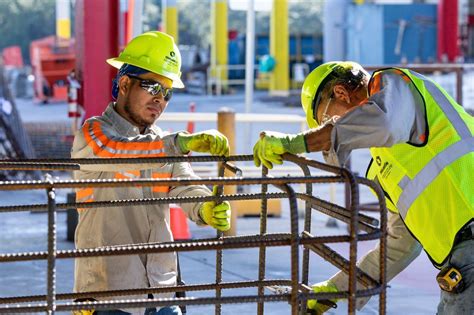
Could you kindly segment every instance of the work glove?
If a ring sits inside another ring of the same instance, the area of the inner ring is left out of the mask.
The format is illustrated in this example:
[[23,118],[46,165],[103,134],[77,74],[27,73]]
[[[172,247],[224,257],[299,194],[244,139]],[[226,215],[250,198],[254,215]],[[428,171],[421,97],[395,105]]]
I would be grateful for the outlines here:
[[[220,231],[226,231],[230,229],[231,208],[229,202],[225,201],[218,204],[214,201],[209,201],[202,204],[199,210],[199,215],[203,221],[207,224]],[[213,186],[213,195],[217,195],[217,186]]]
[[254,159],[254,163],[258,168],[262,164],[270,169],[274,168],[272,163],[278,164],[282,164],[282,160],[281,155],[285,153],[298,154],[305,152],[307,152],[306,143],[303,134],[285,134],[277,132],[267,131],[260,132],[260,138],[253,147]]
[[185,133],[178,133],[177,140],[181,150],[184,153],[188,153],[189,151],[198,152],[207,152],[212,155],[221,156],[229,156],[229,148],[228,139],[223,134],[216,130],[207,130],[201,132],[189,134]]
[[[314,300],[307,300],[307,306],[308,310],[312,310],[312,314],[320,315],[327,311],[331,308],[336,307],[337,300],[326,300],[322,301]],[[338,292],[338,289],[334,283],[329,280],[322,282],[318,283],[312,286],[312,290],[316,293],[326,292]]]

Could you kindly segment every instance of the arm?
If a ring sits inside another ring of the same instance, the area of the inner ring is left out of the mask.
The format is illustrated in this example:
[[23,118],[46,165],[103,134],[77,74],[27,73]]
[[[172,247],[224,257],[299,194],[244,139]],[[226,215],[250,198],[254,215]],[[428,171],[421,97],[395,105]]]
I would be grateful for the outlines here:
[[340,163],[344,164],[351,151],[359,148],[382,147],[390,147],[397,143],[407,142],[420,143],[420,138],[425,132],[424,103],[413,84],[404,80],[400,74],[390,71],[385,71],[378,74],[381,88],[377,91],[371,90],[372,94],[366,103],[356,107],[339,118],[329,122],[317,129],[311,130],[305,136],[309,152],[320,151],[334,152]]
[[[214,201],[209,201],[205,202],[198,202],[193,204],[187,203],[182,205],[185,212],[190,219],[199,225],[203,225],[207,224],[220,231],[227,231],[230,227],[231,208],[229,202],[223,201],[218,204]],[[207,196],[211,195],[211,191],[204,186],[198,185],[194,185],[190,186],[179,186],[171,188],[169,194],[172,196],[186,197],[195,196]],[[194,178],[200,178],[195,175],[190,166],[189,163],[176,163],[173,168],[173,177]],[[217,192],[217,186],[214,186],[213,192],[214,196]]]
[[[158,135],[150,133],[145,135],[140,135],[129,137],[118,134],[111,126],[97,118],[93,118],[88,120],[76,134],[71,153],[72,158],[127,158],[150,157],[158,157],[178,155],[183,154],[176,144],[177,134],[171,134],[161,137]],[[118,169],[123,170],[134,170],[147,169],[155,167],[160,167],[161,163],[152,164],[150,163],[138,163],[136,164],[111,164],[81,165],[81,170],[88,171],[114,172]]]
[[[203,196],[207,196],[211,195],[211,191],[206,187],[202,185],[192,185],[188,186],[176,186],[171,188],[169,192],[170,197],[180,197]],[[199,179],[192,169],[189,163],[176,163],[173,165],[172,178],[190,178]],[[200,225],[204,225],[206,224],[199,215],[199,210],[203,202],[199,202],[197,203],[183,203],[182,206],[183,211],[185,212],[188,218]]]

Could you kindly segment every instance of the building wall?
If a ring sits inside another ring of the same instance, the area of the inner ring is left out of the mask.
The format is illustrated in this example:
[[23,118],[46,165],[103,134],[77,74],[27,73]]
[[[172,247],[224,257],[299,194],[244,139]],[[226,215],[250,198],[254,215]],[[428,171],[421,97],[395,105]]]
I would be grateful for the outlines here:
[[427,63],[436,61],[437,41],[436,33],[437,13],[437,7],[433,4],[390,4],[385,5],[373,4],[351,5],[348,10],[348,25],[346,34],[348,59],[356,61],[366,65],[374,65],[408,63]]

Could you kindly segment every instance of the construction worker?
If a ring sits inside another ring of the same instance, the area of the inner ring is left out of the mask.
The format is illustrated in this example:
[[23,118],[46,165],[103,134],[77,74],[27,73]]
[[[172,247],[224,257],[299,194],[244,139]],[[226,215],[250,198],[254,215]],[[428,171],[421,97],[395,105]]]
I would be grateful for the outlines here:
[[[387,280],[392,279],[418,256],[421,245],[435,266],[442,270],[436,279],[443,288],[437,314],[474,314],[474,241],[473,237],[474,199],[473,177],[474,171],[474,118],[467,113],[437,84],[418,73],[406,69],[390,68],[377,70],[370,76],[359,64],[352,62],[329,62],[319,66],[308,75],[302,88],[301,100],[310,130],[299,134],[285,134],[263,131],[254,147],[254,160],[258,167],[261,163],[269,168],[282,163],[281,154],[288,152],[293,154],[322,151],[326,162],[343,167],[352,149],[370,148],[372,159],[367,172],[367,177],[379,183],[385,193],[388,207],[392,212],[388,224],[387,259]],[[315,292],[335,292],[348,290],[347,275],[340,272],[327,281],[312,286]],[[358,266],[375,279],[379,279],[379,245],[358,262]],[[330,307],[311,299],[307,306],[318,314],[325,312]],[[357,308],[361,308],[369,300],[365,298],[357,300]]]
[[[166,108],[172,96],[173,88],[184,88],[180,77],[181,55],[172,37],[163,33],[155,31],[139,35],[130,42],[118,57],[107,60],[109,64],[119,69],[113,85],[112,93],[115,101],[110,103],[102,115],[88,119],[76,134],[72,151],[72,158],[126,158],[180,156],[190,151],[207,152],[213,155],[224,156],[229,154],[228,139],[215,129],[191,134],[184,132],[165,134],[154,124]],[[149,205],[79,209],[79,221],[75,236],[76,248],[93,248],[118,245],[151,243],[172,241],[169,205],[151,204]],[[75,266],[75,292],[133,289],[177,285],[177,259],[174,251],[169,253],[77,258]],[[188,163],[141,163],[138,159],[136,164],[106,165],[81,165],[81,169],[73,176],[78,179],[197,178]],[[209,196],[212,192],[204,186],[187,186],[167,187],[163,186],[145,187],[86,188],[77,190],[77,202],[102,201],[126,199],[172,197]],[[188,218],[200,225],[209,225],[223,232],[230,228],[230,203],[201,202],[191,204],[186,202],[182,207]],[[104,311],[96,310],[93,315],[112,314],[157,314],[161,315],[181,314],[179,307],[162,307],[158,310],[141,308]],[[112,299],[147,299],[146,295],[116,297]],[[172,294],[154,294],[155,298],[172,297]],[[92,295],[91,299],[100,299]]]

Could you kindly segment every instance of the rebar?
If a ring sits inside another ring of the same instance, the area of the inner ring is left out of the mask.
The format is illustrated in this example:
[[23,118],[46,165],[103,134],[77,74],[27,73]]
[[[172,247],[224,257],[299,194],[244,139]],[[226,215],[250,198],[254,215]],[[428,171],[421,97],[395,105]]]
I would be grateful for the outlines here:
[[[251,161],[253,156],[211,157],[207,156],[125,159],[85,159],[0,161],[0,169],[43,170],[47,169],[78,170],[84,166],[96,164],[165,163],[184,162],[221,162],[217,178],[197,179],[146,179],[124,180],[54,180],[50,177],[43,181],[12,181],[0,182],[0,190],[45,189],[48,195],[48,204],[5,206],[0,207],[0,213],[10,211],[48,210],[48,251],[37,252],[0,254],[0,263],[40,259],[48,261],[47,295],[43,295],[0,298],[0,304],[7,305],[0,308],[0,313],[45,312],[52,314],[56,311],[78,310],[88,308],[101,309],[180,305],[215,304],[215,314],[221,314],[221,304],[236,303],[257,303],[257,314],[264,314],[264,302],[277,301],[286,301],[290,304],[292,315],[305,311],[307,299],[348,298],[350,315],[355,313],[355,298],[362,296],[380,294],[379,313],[385,315],[386,293],[386,242],[387,214],[383,194],[379,186],[369,180],[355,176],[347,170],[331,166],[301,157],[285,154],[283,158],[300,166],[305,176],[269,177],[266,169],[262,168],[262,177],[243,177],[242,171],[228,161]],[[88,249],[56,250],[56,209],[87,208],[103,208],[131,205],[182,203],[249,199],[261,199],[260,231],[258,235],[225,236],[218,232],[217,238],[157,243],[131,244]],[[181,285],[163,288],[141,288],[130,290],[117,290],[82,293],[55,293],[55,259],[106,256],[147,254],[167,252],[196,251],[216,249],[216,281],[211,284]],[[88,187],[120,187],[131,186],[153,186],[218,185],[216,196],[133,199],[80,203],[56,203],[54,193],[56,189]],[[350,275],[348,291],[333,293],[313,293],[308,285],[310,249]],[[222,282],[222,249],[259,248],[259,263],[258,280],[232,282]],[[356,267],[357,242],[380,238],[380,277],[376,281]],[[291,278],[274,280],[265,278],[266,247],[289,246],[291,255],[290,264]],[[56,303],[59,301],[90,297],[112,297],[167,292],[199,291],[200,290],[215,291],[215,296],[200,298],[146,299],[138,300],[109,300],[90,302]],[[267,233],[267,200],[272,198],[285,198],[289,200],[290,216],[290,233]],[[350,235],[326,236],[312,236],[311,229],[312,208],[349,224]],[[350,188],[350,209],[312,196],[312,184],[347,183]],[[381,217],[380,222],[373,218],[359,213],[359,183],[370,187],[376,192]],[[261,193],[225,195],[222,188],[226,185],[261,185]],[[222,289],[254,287],[258,290],[256,296],[236,296],[222,297]],[[350,253],[348,261],[324,244],[334,242],[350,242]],[[306,201],[304,230],[299,234],[297,198]],[[272,288],[276,286],[291,287],[288,293],[267,295],[265,287]],[[312,176],[309,167],[335,174],[332,176]],[[306,184],[306,193],[296,193],[289,184]],[[303,245],[302,280],[298,280],[300,266],[299,247]],[[272,185],[284,192],[268,193],[268,185]],[[232,171],[237,177],[224,178],[224,169]],[[369,289],[357,290],[357,282],[364,284]],[[8,305],[14,303],[25,303],[38,302],[33,305]]]
[[[218,249],[216,252],[216,282],[215,280],[216,286],[216,298],[219,299],[221,298],[221,288],[219,285],[222,281],[222,249]],[[225,173],[226,166],[226,162],[222,162],[219,166],[218,173],[218,177],[224,177]],[[221,202],[223,193],[224,193],[223,189],[224,189],[223,185],[218,185],[217,188],[217,193],[216,193],[219,198],[217,202]],[[220,315],[222,310],[221,304],[216,302],[215,309],[215,315]],[[223,235],[222,231],[217,230],[217,238],[222,240]]]
[[[260,235],[265,235],[267,231],[267,202],[268,198],[266,197],[268,189],[268,184],[261,184],[261,192],[265,197],[261,198],[260,226]],[[259,250],[258,269],[258,280],[262,282],[265,278],[266,260],[266,250],[265,246],[260,246]],[[257,306],[257,315],[264,315],[264,303],[259,302]],[[260,285],[257,291],[258,297],[263,296],[264,292],[264,286]],[[268,169],[264,166],[262,166],[262,177],[265,178],[268,174]]]
[[[48,246],[47,269],[47,314],[54,314],[56,305],[55,297],[56,293],[56,254],[57,250],[56,245],[56,216],[55,197],[55,193],[54,188],[49,188],[46,190],[48,201]],[[50,184],[54,184],[51,176],[47,175],[45,180],[52,183]]]

